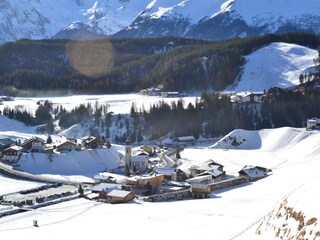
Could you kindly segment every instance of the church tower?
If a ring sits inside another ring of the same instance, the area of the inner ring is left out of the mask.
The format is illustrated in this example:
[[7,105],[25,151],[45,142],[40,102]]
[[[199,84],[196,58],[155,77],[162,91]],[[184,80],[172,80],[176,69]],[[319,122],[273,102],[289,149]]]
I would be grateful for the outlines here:
[[131,162],[132,148],[130,140],[128,140],[126,141],[125,154],[125,161],[126,167],[127,165],[130,169],[131,165]]

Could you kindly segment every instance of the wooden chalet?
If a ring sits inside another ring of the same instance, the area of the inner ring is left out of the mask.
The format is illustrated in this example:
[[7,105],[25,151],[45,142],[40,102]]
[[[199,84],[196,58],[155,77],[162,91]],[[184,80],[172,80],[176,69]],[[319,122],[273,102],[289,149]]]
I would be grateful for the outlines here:
[[134,199],[134,193],[132,191],[116,190],[117,189],[110,191],[106,196],[108,202],[111,203],[123,203],[128,202]]
[[208,195],[211,191],[211,187],[209,185],[205,184],[192,184],[191,189],[192,197],[194,198],[198,198],[202,199],[203,198],[207,198]]
[[240,177],[245,177],[249,179],[251,181],[255,181],[268,176],[269,173],[272,172],[271,170],[263,167],[247,165],[244,167],[238,172]]
[[9,162],[10,163],[14,163],[18,161],[20,157],[21,153],[21,152],[23,149],[22,147],[18,146],[12,146],[8,148],[4,150],[3,149],[2,156],[3,161]]
[[83,141],[83,146],[86,148],[96,149],[96,148],[104,146],[104,142],[101,140],[95,137],[91,136],[92,137],[85,138]]
[[26,140],[22,143],[19,145],[22,147],[24,151],[37,152],[43,152],[43,151],[45,147],[45,140],[42,139],[38,137],[33,137],[31,138]]
[[62,151],[66,151],[79,150],[79,148],[78,144],[69,140],[67,140],[63,142],[56,146],[56,150],[60,152]]

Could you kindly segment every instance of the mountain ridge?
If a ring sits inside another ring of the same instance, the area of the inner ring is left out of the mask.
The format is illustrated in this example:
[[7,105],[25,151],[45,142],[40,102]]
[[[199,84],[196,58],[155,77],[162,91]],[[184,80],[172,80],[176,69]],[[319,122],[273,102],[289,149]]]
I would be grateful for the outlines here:
[[169,1],[159,0],[90,0],[86,1],[78,0],[58,0],[54,2],[34,0],[3,0],[0,4],[0,43],[18,40],[22,38],[35,39],[57,38],[80,39],[88,39],[106,37],[113,37],[117,38],[173,36],[208,39],[213,40],[259,36],[270,33],[282,33],[296,31],[308,32],[316,34],[320,34],[320,2],[313,0],[307,0],[303,2],[296,0],[288,2],[287,0],[264,0],[260,1],[246,0],[220,0],[213,2],[209,0],[173,0]]

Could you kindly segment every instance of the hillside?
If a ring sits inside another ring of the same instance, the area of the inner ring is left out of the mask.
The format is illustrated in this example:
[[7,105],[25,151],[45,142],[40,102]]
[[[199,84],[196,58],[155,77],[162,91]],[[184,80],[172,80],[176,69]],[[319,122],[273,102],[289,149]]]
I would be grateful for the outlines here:
[[[69,93],[114,93],[138,91],[144,88],[157,86],[162,83],[164,90],[175,91],[214,90],[223,90],[234,83],[243,68],[246,55],[248,73],[244,71],[245,87],[249,84],[255,89],[259,88],[263,90],[267,87],[276,85],[286,87],[292,84],[283,82],[286,77],[290,77],[290,82],[296,83],[300,70],[304,71],[310,61],[312,50],[307,50],[301,46],[307,46],[316,49],[320,44],[319,38],[313,35],[296,33],[283,35],[268,35],[264,37],[213,42],[188,39],[174,38],[121,40],[106,40],[81,42],[57,40],[43,41],[29,41],[25,40],[14,43],[6,44],[0,47],[0,84],[2,91],[12,95],[36,94],[42,91],[42,96],[58,92],[62,94]],[[269,44],[280,42],[302,45],[300,46],[275,44],[268,48],[264,48],[251,56],[257,50]],[[256,70],[257,65],[248,60],[250,56],[254,59],[258,58],[260,63],[266,68]],[[274,64],[274,59],[286,66],[282,68],[268,69]],[[255,76],[256,85],[251,83],[252,76]],[[244,90],[240,83],[239,89]],[[267,58],[265,64],[261,62]],[[270,48],[275,50],[269,52]]]
[[230,89],[232,91],[239,92],[243,91],[262,92],[272,87],[286,88],[298,85],[299,83],[299,75],[306,72],[312,66],[314,66],[314,60],[317,56],[317,51],[312,49],[293,44],[279,43],[273,43],[260,49],[245,57],[245,64],[239,78]]
[[[180,237],[188,240],[207,237],[214,224],[214,238],[224,240],[237,239],[287,239],[291,236],[295,239],[300,239],[298,235],[311,239],[318,235],[318,225],[319,213],[316,211],[319,199],[319,192],[316,185],[319,178],[319,163],[318,159],[319,151],[320,132],[291,128],[281,128],[279,129],[267,129],[255,132],[236,131],[232,134],[239,138],[246,137],[249,143],[241,149],[228,149],[224,147],[220,149],[198,148],[186,148],[181,154],[184,162],[182,166],[191,166],[212,159],[223,164],[228,174],[235,175],[245,164],[251,164],[271,168],[273,172],[269,177],[249,184],[214,192],[208,199],[168,202],[118,204],[106,204],[80,199],[0,219],[1,227],[1,236],[18,238],[31,233],[33,237],[48,240],[59,238],[89,238],[102,236],[99,229],[108,226],[112,231],[113,236],[117,236],[121,233],[121,238],[141,239],[141,234],[131,235],[142,223],[146,228],[144,235],[153,235],[153,239],[158,240],[163,239],[163,235],[154,234],[154,224],[165,231],[166,235],[175,236],[178,232]],[[31,223],[33,219],[38,219],[39,228],[34,228]],[[255,147],[255,142],[261,140],[261,148]],[[125,224],[127,231],[122,231]],[[132,216],[136,219],[132,223]],[[275,144],[271,143],[272,138]]]

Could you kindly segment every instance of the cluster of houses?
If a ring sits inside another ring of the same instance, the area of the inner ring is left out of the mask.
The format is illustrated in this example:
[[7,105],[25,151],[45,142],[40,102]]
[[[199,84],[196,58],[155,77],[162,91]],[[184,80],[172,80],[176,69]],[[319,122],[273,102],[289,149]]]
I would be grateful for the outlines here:
[[309,130],[320,129],[320,119],[318,118],[314,118],[316,117],[309,119],[307,121],[307,128],[305,129]]
[[182,94],[176,91],[171,92],[161,91],[161,88],[155,87],[151,87],[153,88],[149,88],[140,90],[139,94],[141,95],[152,96],[157,96],[167,98],[175,98],[184,97],[187,95],[183,94]]
[[20,144],[10,138],[6,138],[0,139],[0,147],[1,157],[2,161],[10,163],[16,163],[19,159],[22,152],[29,153],[38,153],[40,152],[45,153],[49,153],[69,151],[78,151],[84,149],[93,149],[104,146],[106,144],[101,140],[92,136],[88,137],[85,137],[81,139],[68,139],[62,137],[53,143],[48,143],[43,139],[39,137],[33,137],[24,141]]
[[221,96],[225,96],[230,97],[230,101],[233,103],[260,103],[262,99],[262,97],[264,93],[262,92],[241,92],[237,93],[233,92],[219,92],[220,97]]
[[144,155],[140,156],[133,156],[132,151],[131,142],[127,140],[125,150],[125,160],[126,168],[129,170],[130,174],[126,176],[121,176],[106,172],[95,176],[94,179],[96,184],[92,189],[92,193],[86,196],[89,198],[112,203],[118,203],[127,202],[133,200],[136,196],[147,197],[166,194],[179,194],[182,192],[188,191],[191,197],[198,198],[206,198],[211,191],[216,190],[219,183],[219,188],[234,186],[247,182],[254,181],[268,176],[271,170],[266,168],[255,166],[245,166],[239,172],[239,177],[232,177],[227,176],[223,165],[213,160],[209,160],[201,164],[192,166],[188,169],[172,168],[159,168],[161,167],[150,168],[149,165],[148,157]]

